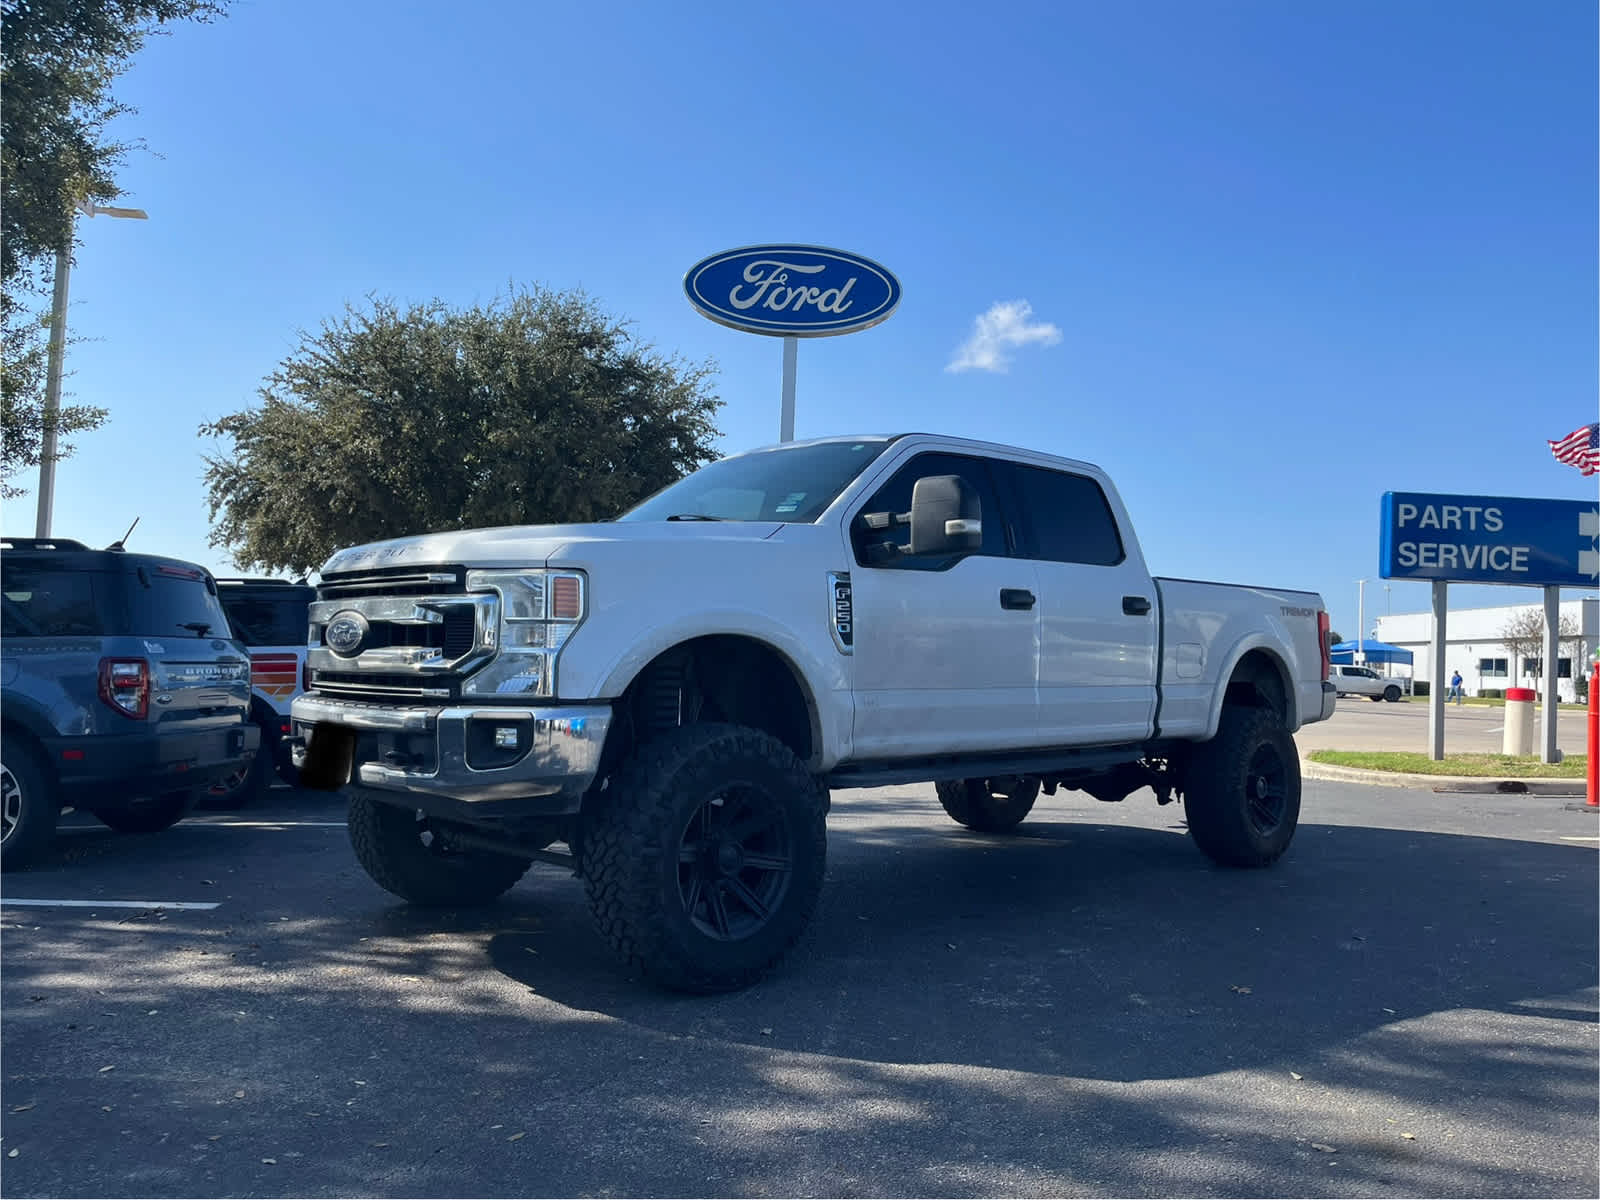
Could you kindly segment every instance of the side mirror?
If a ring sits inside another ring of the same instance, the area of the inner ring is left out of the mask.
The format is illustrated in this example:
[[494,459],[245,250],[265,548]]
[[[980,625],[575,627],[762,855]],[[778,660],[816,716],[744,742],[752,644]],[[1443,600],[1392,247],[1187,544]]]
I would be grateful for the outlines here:
[[976,492],[958,475],[924,477],[914,484],[910,516],[911,536],[909,551],[912,555],[936,556],[976,552],[982,545],[981,503]]

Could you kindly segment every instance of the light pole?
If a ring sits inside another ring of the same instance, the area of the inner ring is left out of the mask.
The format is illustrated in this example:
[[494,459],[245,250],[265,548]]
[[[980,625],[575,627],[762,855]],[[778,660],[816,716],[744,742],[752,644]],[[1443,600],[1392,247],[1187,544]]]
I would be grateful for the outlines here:
[[[65,344],[65,335],[72,242],[72,228],[69,224],[66,242],[56,253],[50,338],[48,348],[46,392],[43,417],[36,538],[49,538],[52,515],[60,394]],[[76,208],[91,218],[98,215],[132,219],[147,219],[147,214],[141,209],[101,206],[83,199]]]
[[1360,664],[1365,664],[1364,644],[1366,639],[1364,619],[1364,586],[1367,580],[1362,578],[1358,583],[1358,635],[1355,661]]

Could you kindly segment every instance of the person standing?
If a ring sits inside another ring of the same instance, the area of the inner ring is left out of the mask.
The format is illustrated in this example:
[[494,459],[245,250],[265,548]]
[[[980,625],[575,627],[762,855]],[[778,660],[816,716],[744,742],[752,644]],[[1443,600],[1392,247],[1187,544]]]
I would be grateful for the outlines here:
[[1453,699],[1457,706],[1462,705],[1463,690],[1462,686],[1463,681],[1458,668],[1452,675],[1447,699]]

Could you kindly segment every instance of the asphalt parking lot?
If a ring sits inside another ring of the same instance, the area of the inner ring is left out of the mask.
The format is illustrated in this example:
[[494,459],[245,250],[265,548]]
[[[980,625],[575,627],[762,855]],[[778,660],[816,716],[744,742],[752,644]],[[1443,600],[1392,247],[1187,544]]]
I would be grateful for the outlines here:
[[[976,836],[948,822],[925,787],[836,794],[825,905],[806,948],[779,974],[741,994],[703,999],[664,994],[625,974],[590,930],[580,885],[559,869],[541,866],[492,909],[445,913],[408,910],[369,882],[352,860],[335,798],[276,789],[263,809],[200,816],[156,837],[121,837],[73,816],[54,859],[5,881],[3,947],[4,1192],[9,1195],[1023,1195],[1594,1196],[1597,1192],[1596,821],[1549,798],[1456,795],[1307,781],[1302,831],[1274,870],[1238,873],[1210,867],[1183,834],[1181,806],[1158,808],[1146,792],[1115,806],[1071,794],[1043,800],[1018,837]],[[159,910],[154,901],[215,906]]]

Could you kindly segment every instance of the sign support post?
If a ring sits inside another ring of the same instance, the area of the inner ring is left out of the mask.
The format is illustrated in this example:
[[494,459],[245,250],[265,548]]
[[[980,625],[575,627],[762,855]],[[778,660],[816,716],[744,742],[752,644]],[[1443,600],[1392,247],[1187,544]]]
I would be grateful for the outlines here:
[[1432,583],[1432,623],[1430,653],[1429,738],[1429,758],[1434,761],[1442,761],[1444,757],[1444,729],[1446,673],[1445,662],[1448,582],[1435,579]]
[[782,362],[782,392],[780,422],[780,442],[786,443],[794,440],[795,399],[798,337],[786,335],[783,339]]
[[1559,586],[1545,586],[1544,591],[1544,631],[1542,669],[1543,699],[1541,710],[1543,736],[1542,740],[1541,763],[1555,763],[1561,761],[1562,755],[1557,746],[1557,693],[1559,638]]

